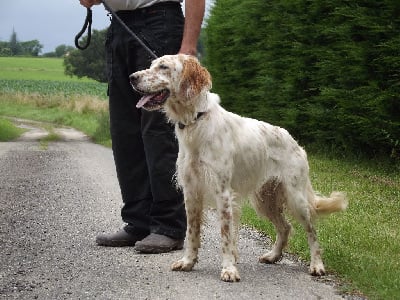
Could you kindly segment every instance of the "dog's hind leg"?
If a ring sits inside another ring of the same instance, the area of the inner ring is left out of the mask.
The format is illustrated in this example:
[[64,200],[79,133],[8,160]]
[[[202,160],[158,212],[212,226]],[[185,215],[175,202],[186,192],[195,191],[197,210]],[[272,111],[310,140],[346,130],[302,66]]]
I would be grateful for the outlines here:
[[186,243],[185,252],[183,258],[175,262],[171,265],[171,269],[175,271],[190,271],[193,267],[197,261],[198,255],[198,250],[200,247],[200,241],[201,227],[203,216],[203,200],[195,197],[186,197],[185,193],[185,204],[187,215],[187,226]]
[[310,219],[303,218],[305,219],[301,222],[307,234],[308,242],[310,249],[311,259],[310,266],[309,271],[310,269],[310,274],[316,276],[321,276],[325,274],[325,270],[321,255],[322,250],[320,248],[319,244],[317,240],[317,235],[316,230],[313,224]]
[[283,249],[286,247],[291,229],[291,225],[285,218],[283,210],[283,205],[285,202],[285,195],[282,184],[276,179],[272,179],[264,184],[260,190],[255,195],[254,203],[257,213],[268,218],[273,224],[277,232],[276,240],[271,251],[266,253],[259,258],[259,261],[263,263],[274,263],[281,258]]
[[222,245],[222,263],[221,280],[229,282],[235,282],[240,281],[240,275],[235,265],[238,257],[237,246],[237,240],[238,228],[236,223],[238,220],[238,214],[234,205],[234,197],[233,192],[226,190],[221,193],[216,195],[218,198],[216,202],[220,220]]
[[325,270],[323,262],[321,256],[321,250],[317,239],[317,235],[316,230],[313,223],[313,209],[310,204],[315,200],[312,199],[309,201],[308,197],[314,197],[310,183],[306,183],[304,190],[299,190],[298,188],[288,189],[288,193],[291,197],[288,203],[288,207],[292,214],[304,228],[306,232],[309,246],[311,259],[310,266],[310,275],[320,276],[325,274]]

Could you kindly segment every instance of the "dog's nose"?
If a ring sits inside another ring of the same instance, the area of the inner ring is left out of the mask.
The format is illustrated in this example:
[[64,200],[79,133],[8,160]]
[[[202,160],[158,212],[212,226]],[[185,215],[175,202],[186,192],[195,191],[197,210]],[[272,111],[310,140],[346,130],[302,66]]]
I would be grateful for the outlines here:
[[133,86],[134,85],[136,84],[138,80],[138,76],[134,74],[132,74],[128,77],[130,78],[130,82]]

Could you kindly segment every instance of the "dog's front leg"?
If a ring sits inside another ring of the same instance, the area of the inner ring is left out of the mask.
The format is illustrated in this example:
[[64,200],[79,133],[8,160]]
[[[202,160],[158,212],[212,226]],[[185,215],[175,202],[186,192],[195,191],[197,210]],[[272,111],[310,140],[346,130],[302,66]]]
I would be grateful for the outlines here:
[[233,197],[232,193],[228,191],[224,191],[219,197],[216,202],[220,219],[221,232],[222,246],[222,263],[221,280],[228,282],[235,282],[240,281],[240,276],[238,271],[235,265],[237,260],[237,246],[235,234],[236,234],[235,221],[233,207]]
[[185,252],[183,258],[175,262],[171,265],[171,269],[175,271],[191,271],[193,267],[197,261],[198,255],[198,250],[200,247],[200,234],[201,224],[203,213],[203,205],[202,200],[197,198],[188,196],[187,199],[185,194],[185,204],[187,215],[187,226],[186,243]]

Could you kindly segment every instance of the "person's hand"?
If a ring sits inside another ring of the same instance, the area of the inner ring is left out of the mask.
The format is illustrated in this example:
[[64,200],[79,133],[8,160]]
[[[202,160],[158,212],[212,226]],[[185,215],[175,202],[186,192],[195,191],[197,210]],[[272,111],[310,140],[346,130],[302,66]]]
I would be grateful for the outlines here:
[[91,8],[93,5],[97,5],[101,3],[101,0],[80,0],[80,4],[85,7],[87,8]]
[[196,56],[197,52],[197,51],[196,47],[191,46],[182,44],[180,49],[178,53],[181,54],[185,54],[189,55]]

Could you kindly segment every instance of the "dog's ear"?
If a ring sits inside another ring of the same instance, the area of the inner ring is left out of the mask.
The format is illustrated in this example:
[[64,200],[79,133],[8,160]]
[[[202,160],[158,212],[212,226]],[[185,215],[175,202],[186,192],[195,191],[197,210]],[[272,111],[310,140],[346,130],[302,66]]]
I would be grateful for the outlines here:
[[189,56],[184,59],[181,79],[180,86],[180,92],[183,97],[190,99],[199,94],[204,90],[211,90],[211,76],[205,68],[201,66],[198,60],[195,57]]

